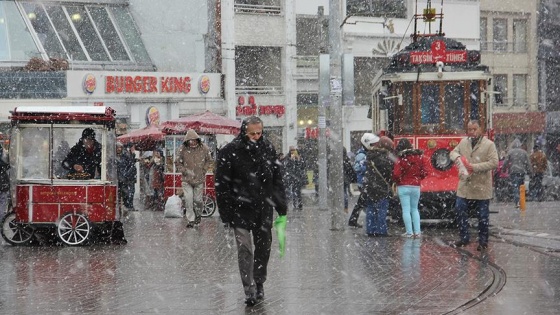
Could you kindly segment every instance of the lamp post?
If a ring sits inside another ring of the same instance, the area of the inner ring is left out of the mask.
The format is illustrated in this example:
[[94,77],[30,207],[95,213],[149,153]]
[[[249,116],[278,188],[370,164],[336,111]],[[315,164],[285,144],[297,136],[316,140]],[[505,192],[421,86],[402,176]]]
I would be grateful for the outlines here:
[[331,209],[331,229],[336,230],[344,229],[343,220],[344,186],[343,180],[344,176],[343,171],[342,124],[342,72],[341,68],[342,52],[341,31],[339,25],[341,25],[342,1],[336,0],[329,0],[329,43],[330,65],[330,105],[327,113],[329,122],[330,136],[328,140],[329,154],[328,159],[329,163],[329,174],[328,178],[329,186],[329,205]]

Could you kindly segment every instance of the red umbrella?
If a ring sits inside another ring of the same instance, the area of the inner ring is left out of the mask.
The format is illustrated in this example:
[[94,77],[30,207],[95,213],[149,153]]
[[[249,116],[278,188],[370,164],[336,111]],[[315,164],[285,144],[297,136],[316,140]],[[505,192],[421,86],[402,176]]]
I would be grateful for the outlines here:
[[239,133],[241,122],[239,121],[222,116],[206,111],[206,112],[167,121],[161,125],[161,130],[167,134],[185,134],[188,129],[194,129],[197,133],[204,134],[223,134],[236,135]]
[[164,140],[165,135],[162,131],[160,126],[155,125],[151,125],[144,128],[132,131],[124,135],[117,137],[117,140],[124,144],[134,144],[136,148],[141,151],[150,151],[155,149],[158,143]]

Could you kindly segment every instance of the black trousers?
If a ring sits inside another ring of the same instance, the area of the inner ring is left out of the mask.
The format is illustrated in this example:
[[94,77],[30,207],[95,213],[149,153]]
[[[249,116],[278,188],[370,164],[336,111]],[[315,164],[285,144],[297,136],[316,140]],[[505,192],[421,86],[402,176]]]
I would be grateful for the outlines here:
[[[267,277],[267,267],[270,255],[272,240],[272,234],[270,228],[261,227],[251,230],[235,227],[234,230],[238,253],[238,262],[241,279],[244,289],[246,295],[256,294],[256,284],[261,284],[265,282]],[[253,242],[254,244],[254,253],[253,250]]]
[[360,187],[360,194],[358,198],[357,202],[353,209],[348,222],[348,225],[357,225],[357,222],[359,218],[360,213],[366,206],[366,198],[365,194]]

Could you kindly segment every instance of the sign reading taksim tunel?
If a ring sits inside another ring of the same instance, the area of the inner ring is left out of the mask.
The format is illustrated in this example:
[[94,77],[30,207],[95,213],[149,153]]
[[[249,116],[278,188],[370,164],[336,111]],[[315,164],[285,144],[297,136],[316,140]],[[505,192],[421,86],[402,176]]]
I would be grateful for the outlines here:
[[467,62],[467,50],[446,50],[445,42],[440,40],[435,40],[431,46],[431,50],[427,51],[414,51],[410,53],[410,64],[434,64],[439,61],[446,63],[463,63]]

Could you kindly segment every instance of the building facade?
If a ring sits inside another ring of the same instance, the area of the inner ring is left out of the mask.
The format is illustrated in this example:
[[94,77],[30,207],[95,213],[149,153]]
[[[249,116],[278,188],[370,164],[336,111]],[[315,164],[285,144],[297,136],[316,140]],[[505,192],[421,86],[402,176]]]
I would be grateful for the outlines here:
[[209,58],[215,50],[208,50],[210,38],[205,35],[213,32],[210,21],[214,16],[215,8],[197,1],[169,0],[164,4],[174,10],[161,10],[160,5],[152,1],[130,0],[63,1],[0,1],[0,120],[6,130],[10,110],[17,106],[26,105],[52,106],[57,105],[99,105],[110,106],[116,110],[119,128],[117,132],[122,133],[143,127],[150,123],[148,116],[156,112],[162,121],[209,110],[221,114],[228,113],[223,100],[222,77],[219,72],[213,73],[215,59]]
[[493,78],[492,84],[494,89],[493,125],[496,136],[495,142],[499,151],[506,152],[510,143],[517,137],[521,140],[527,150],[531,150],[534,143],[543,135],[545,128],[545,113],[539,99],[538,41],[533,39],[537,39],[538,11],[539,5],[538,1],[507,0],[499,3],[491,0],[481,0],[480,9],[480,37],[481,59],[482,63],[490,67]]

